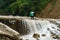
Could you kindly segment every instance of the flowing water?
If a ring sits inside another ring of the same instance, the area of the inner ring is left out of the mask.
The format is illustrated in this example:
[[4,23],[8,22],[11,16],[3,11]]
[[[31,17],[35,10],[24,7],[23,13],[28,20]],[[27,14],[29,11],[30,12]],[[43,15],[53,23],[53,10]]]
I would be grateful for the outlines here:
[[[24,25],[28,27],[30,31],[27,35],[22,36],[20,37],[24,40],[60,40],[60,27],[59,29],[60,25],[60,20],[48,20],[50,19],[46,20],[31,20],[25,19],[21,21],[25,24]],[[36,34],[37,37],[35,37],[32,35]],[[28,30],[27,29],[27,31],[28,31]],[[39,36],[37,36],[37,35],[38,35]]]

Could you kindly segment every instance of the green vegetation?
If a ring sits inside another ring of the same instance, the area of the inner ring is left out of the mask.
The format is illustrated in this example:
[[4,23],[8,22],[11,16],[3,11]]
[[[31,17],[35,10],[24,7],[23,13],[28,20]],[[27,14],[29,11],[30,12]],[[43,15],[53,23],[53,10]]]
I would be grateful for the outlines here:
[[52,1],[50,0],[0,0],[0,14],[9,15],[16,15],[25,16],[29,15],[30,10],[31,11],[38,12],[45,8],[48,2]]

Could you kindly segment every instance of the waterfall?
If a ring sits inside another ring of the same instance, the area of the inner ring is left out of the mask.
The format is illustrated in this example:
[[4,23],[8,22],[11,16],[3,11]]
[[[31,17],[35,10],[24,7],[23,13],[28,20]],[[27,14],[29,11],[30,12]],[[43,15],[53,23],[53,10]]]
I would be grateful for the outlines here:
[[[28,35],[25,35],[21,37],[23,40],[60,40],[59,38],[60,38],[60,28],[58,27],[60,25],[60,23],[59,23],[60,21],[59,22],[57,20],[51,20],[51,21],[50,20],[29,20],[29,19],[25,19],[21,21],[24,23],[25,26],[29,28],[30,32],[28,33]],[[34,34],[38,34],[40,37],[36,38],[33,37]],[[54,25],[53,21],[56,22]],[[52,22],[51,21],[52,21]],[[27,30],[28,31],[28,30]]]

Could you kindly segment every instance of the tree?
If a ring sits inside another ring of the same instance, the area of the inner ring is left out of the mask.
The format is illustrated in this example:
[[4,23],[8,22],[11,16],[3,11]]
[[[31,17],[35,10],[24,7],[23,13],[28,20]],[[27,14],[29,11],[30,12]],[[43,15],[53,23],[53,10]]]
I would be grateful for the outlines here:
[[[0,3],[1,6],[0,7],[1,11],[0,9],[0,12],[3,12],[7,14],[8,13],[12,14],[13,15],[17,15],[17,14],[21,16],[25,16],[30,14],[29,13],[31,10],[36,12],[40,12],[43,8],[44,9],[47,4],[50,0],[1,0]],[[17,9],[18,9],[18,10],[17,11]]]

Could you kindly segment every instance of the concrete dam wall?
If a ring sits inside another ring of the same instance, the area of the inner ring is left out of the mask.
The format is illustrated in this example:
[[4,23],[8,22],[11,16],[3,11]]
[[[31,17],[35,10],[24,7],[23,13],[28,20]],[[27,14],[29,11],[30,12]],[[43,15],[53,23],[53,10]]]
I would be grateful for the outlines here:
[[[11,19],[7,20],[6,18],[5,22],[2,18],[0,21],[5,24],[9,26],[11,28],[20,33],[20,39],[23,40],[60,40],[60,19],[47,19],[49,18],[46,19],[42,18],[31,20],[32,19],[23,18],[19,20],[15,19]],[[2,20],[3,20],[3,21],[2,22]]]

